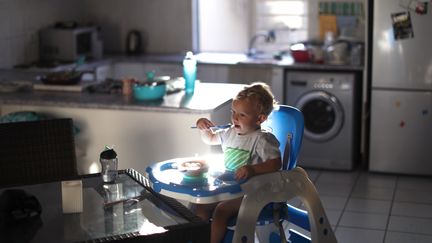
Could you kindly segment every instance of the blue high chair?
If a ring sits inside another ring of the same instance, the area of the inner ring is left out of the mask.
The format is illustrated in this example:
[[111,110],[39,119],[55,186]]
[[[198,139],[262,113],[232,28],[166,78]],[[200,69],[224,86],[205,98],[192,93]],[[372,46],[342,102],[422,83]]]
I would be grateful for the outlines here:
[[[308,177],[306,171],[295,165],[300,151],[304,127],[303,115],[299,110],[293,107],[281,105],[271,113],[267,121],[261,126],[274,134],[280,143],[280,149],[282,153],[282,170],[277,172],[255,176],[242,184],[241,188],[245,193],[234,228],[229,226],[224,242],[245,243],[255,242],[255,229],[260,243],[293,242],[337,242],[333,231],[326,215],[315,187]],[[294,224],[309,232],[311,237],[306,236],[294,230],[290,229],[287,236],[282,224],[285,221]],[[285,202],[297,197],[302,201],[306,210],[301,210]]]

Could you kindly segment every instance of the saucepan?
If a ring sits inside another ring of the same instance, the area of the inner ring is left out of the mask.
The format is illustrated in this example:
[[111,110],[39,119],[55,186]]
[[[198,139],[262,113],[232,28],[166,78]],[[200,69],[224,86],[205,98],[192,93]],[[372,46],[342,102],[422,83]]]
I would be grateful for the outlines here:
[[39,80],[43,82],[44,84],[63,85],[72,85],[76,84],[81,81],[81,78],[83,74],[88,73],[93,73],[89,71],[85,72],[82,72],[74,70],[69,70],[71,71],[62,71],[52,72],[45,75],[39,76]]

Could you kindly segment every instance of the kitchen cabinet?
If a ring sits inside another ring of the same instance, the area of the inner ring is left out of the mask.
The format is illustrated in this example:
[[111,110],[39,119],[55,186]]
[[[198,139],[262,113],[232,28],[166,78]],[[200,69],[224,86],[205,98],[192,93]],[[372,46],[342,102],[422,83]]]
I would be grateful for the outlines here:
[[202,143],[198,129],[190,129],[190,126],[195,124],[197,119],[203,117],[214,120],[223,117],[224,121],[228,121],[230,104],[226,103],[223,107],[213,112],[194,113],[178,112],[143,111],[65,107],[58,107],[38,105],[1,105],[2,114],[18,111],[32,111],[54,117],[69,117],[73,119],[74,123],[80,130],[75,139],[77,151],[78,174],[96,173],[100,171],[99,155],[106,145],[115,147],[119,160],[119,169],[133,168],[142,173],[146,167],[155,162],[177,157],[184,157],[209,154],[213,151],[212,146]]
[[246,65],[245,65],[231,65],[228,72],[229,82],[230,83],[234,83],[249,84],[253,82],[260,81],[264,82],[269,84],[271,80],[272,74],[272,68],[269,66]]
[[111,69],[109,74],[109,78],[118,79],[122,79],[126,77],[131,77],[139,79],[142,79],[146,77],[145,74],[145,67],[143,63],[134,63],[122,62],[120,63],[115,63],[111,65]]
[[183,74],[182,64],[180,63],[146,63],[145,62],[144,67],[145,72],[150,71],[155,71],[156,76],[164,76],[177,77],[181,77]]
[[204,82],[219,82],[245,84],[249,84],[253,82],[260,81],[266,83],[270,86],[277,101],[283,103],[283,82],[284,68],[282,67],[262,65],[234,65],[212,64],[198,64],[198,79]]
[[213,64],[198,64],[197,69],[197,79],[201,80],[202,82],[206,82],[223,83],[228,82],[229,79],[228,74],[229,70],[229,66],[227,65]]
[[271,83],[272,75],[272,68],[269,66],[263,66],[259,67],[255,65],[247,65],[213,64],[198,64],[197,78],[204,82],[231,83],[248,84],[257,81],[262,81],[266,83]]
[[[197,67],[197,77],[201,82],[222,83],[231,83],[248,84],[257,81],[262,81],[271,85],[273,76],[273,68],[270,66],[246,65],[214,64],[204,64],[200,63]],[[109,78],[120,79],[127,77],[133,77],[139,79],[145,79],[147,71],[155,71],[156,76],[161,76],[182,77],[182,63],[176,63],[136,62],[119,62],[111,65],[111,69],[107,75]],[[281,82],[282,78],[278,81]]]

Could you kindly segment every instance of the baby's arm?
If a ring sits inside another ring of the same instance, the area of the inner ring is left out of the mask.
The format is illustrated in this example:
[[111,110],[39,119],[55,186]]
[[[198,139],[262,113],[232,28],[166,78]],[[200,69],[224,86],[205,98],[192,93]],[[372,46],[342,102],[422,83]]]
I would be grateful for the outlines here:
[[214,125],[211,121],[206,118],[201,118],[197,120],[196,125],[199,130],[200,130],[201,136],[202,141],[207,144],[211,145],[215,145],[220,144],[220,142],[216,134],[211,131],[210,127],[214,126]]
[[237,180],[246,179],[247,179],[252,176],[267,173],[274,172],[280,170],[281,166],[281,158],[278,158],[274,159],[270,159],[262,163],[257,164],[253,165],[246,165],[240,168],[236,171],[235,176]]

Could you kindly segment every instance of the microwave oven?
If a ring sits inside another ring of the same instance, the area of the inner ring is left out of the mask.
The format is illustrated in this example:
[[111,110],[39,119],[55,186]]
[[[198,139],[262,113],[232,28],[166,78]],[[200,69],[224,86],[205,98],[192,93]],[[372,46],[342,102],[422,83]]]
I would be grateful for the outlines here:
[[40,56],[43,61],[74,61],[83,56],[87,58],[93,58],[97,59],[101,58],[101,42],[98,38],[98,31],[96,27],[88,26],[84,27],[66,28],[49,27],[40,31]]

